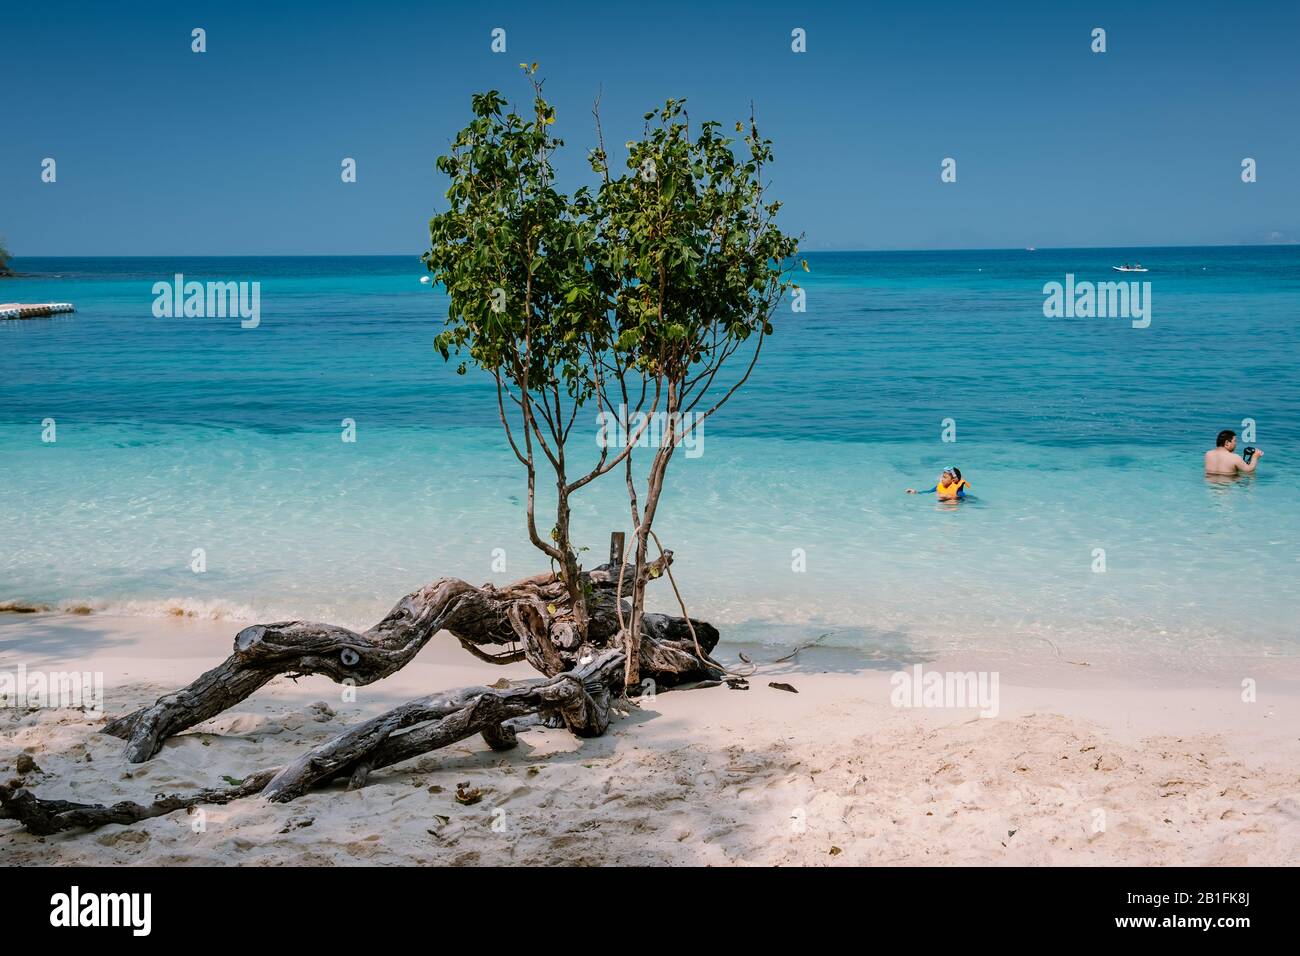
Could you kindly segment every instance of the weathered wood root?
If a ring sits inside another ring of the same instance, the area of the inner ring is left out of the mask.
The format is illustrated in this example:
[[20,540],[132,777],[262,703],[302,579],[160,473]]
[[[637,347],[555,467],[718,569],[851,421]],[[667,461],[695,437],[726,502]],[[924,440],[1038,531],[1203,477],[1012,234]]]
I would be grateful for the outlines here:
[[195,794],[164,796],[147,805],[126,801],[111,805],[85,804],[59,800],[42,800],[15,782],[0,786],[0,818],[18,819],[28,831],[42,836],[70,829],[90,829],[110,823],[130,824],[202,804],[222,804],[259,794],[272,802],[288,802],[327,782],[347,777],[349,790],[363,785],[372,771],[399,763],[479,733],[494,750],[508,749],[517,743],[511,721],[530,715],[552,712],[560,714],[569,728],[583,735],[603,734],[610,720],[611,690],[621,681],[624,653],[612,648],[560,675],[528,681],[504,690],[482,687],[463,688],[414,700],[348,730],[284,767],[261,771],[233,787],[201,790]]
[[606,730],[611,716],[609,690],[625,657],[621,651],[611,649],[564,674],[503,690],[473,687],[432,695],[409,702],[353,728],[314,749],[280,771],[266,786],[263,796],[274,802],[288,802],[319,783],[349,774],[349,789],[361,785],[372,770],[399,762],[482,732],[493,750],[515,745],[514,733],[505,721],[546,711],[557,711],[570,729],[582,736],[598,736]]
[[[232,656],[182,689],[159,698],[155,703],[108,722],[102,732],[127,740],[126,757],[135,764],[153,757],[169,737],[210,718],[247,698],[277,676],[325,675],[338,682],[365,685],[388,676],[405,666],[436,633],[445,629],[477,657],[497,664],[526,660],[548,677],[572,669],[583,658],[621,642],[615,600],[619,574],[611,564],[585,574],[591,586],[591,617],[586,643],[579,639],[566,612],[566,588],[554,574],[537,575],[504,588],[474,586],[458,579],[442,578],[404,597],[382,621],[362,634],[330,624],[293,621],[247,627],[236,635]],[[721,667],[696,655],[685,620],[665,615],[647,615],[641,643],[642,674],[664,686],[721,674]],[[719,632],[706,622],[693,622],[706,656],[716,644]],[[624,592],[630,591],[631,564],[622,566]],[[672,561],[669,552],[659,562]]]
[[41,800],[28,790],[15,785],[17,781],[0,785],[0,818],[18,820],[29,832],[43,836],[66,830],[80,828],[91,829],[113,823],[127,825],[201,804],[222,804],[260,792],[275,774],[276,770],[268,770],[252,776],[238,786],[203,790],[191,795],[164,796],[147,805],[126,801],[111,805],[85,804],[59,800]]
[[127,740],[126,755],[131,762],[142,762],[157,753],[166,738],[218,714],[251,695],[276,676],[321,674],[339,682],[365,685],[391,675],[409,662],[440,629],[495,638],[505,644],[514,634],[505,618],[506,605],[484,590],[455,579],[441,579],[404,597],[384,619],[362,635],[334,625],[295,621],[251,626],[236,634],[232,656],[182,690],[163,696],[156,703],[109,722],[102,732]]

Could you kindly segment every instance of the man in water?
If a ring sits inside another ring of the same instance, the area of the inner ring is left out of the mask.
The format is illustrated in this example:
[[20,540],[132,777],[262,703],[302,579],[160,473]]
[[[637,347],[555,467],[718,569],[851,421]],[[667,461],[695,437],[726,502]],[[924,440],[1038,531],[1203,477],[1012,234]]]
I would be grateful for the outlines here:
[[1234,476],[1239,473],[1254,473],[1263,451],[1256,449],[1249,464],[1239,455],[1235,454],[1236,443],[1236,433],[1231,430],[1224,430],[1218,434],[1215,448],[1205,453],[1205,471],[1209,475]]

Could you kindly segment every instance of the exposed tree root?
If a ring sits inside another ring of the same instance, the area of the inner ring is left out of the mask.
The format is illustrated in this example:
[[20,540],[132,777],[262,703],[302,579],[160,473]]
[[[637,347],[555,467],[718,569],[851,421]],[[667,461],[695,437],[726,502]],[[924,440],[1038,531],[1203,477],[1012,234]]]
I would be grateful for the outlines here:
[[[635,570],[628,564],[608,564],[584,573],[589,615],[585,641],[575,625],[564,584],[555,574],[536,575],[504,588],[442,578],[404,597],[382,621],[361,634],[330,624],[293,621],[251,626],[237,633],[232,656],[182,689],[107,724],[102,732],[127,740],[126,758],[135,764],[156,755],[165,739],[214,716],[250,696],[276,676],[323,675],[341,683],[370,684],[403,668],[436,633],[445,629],[478,658],[498,664],[526,660],[546,676],[504,689],[470,687],[418,698],[348,730],[286,766],[261,771],[234,786],[160,797],[151,803],[86,804],[37,798],[17,780],[0,786],[0,818],[18,819],[32,833],[45,834],[112,823],[129,824],[202,804],[221,804],[259,794],[270,801],[286,802],[330,781],[346,777],[349,788],[362,786],[372,772],[478,734],[496,751],[516,746],[516,723],[524,719],[566,728],[578,736],[599,736],[607,730],[614,701],[622,697],[626,638],[620,626],[619,603],[627,619],[631,608],[620,600]],[[725,670],[709,657],[720,635],[706,622],[650,613],[642,619],[639,661],[642,677],[661,686],[723,677]],[[673,558],[670,551],[648,566],[651,579],[663,575]]]
[[[276,676],[324,675],[340,683],[366,685],[388,676],[405,666],[439,630],[446,630],[479,659],[502,664],[526,660],[547,677],[572,670],[582,658],[622,643],[615,607],[618,573],[608,564],[583,574],[591,589],[587,640],[582,642],[573,623],[563,582],[553,574],[536,575],[504,588],[476,587],[458,579],[442,578],[404,597],[382,621],[361,634],[332,624],[292,621],[247,627],[236,635],[232,656],[182,689],[159,698],[155,703],[107,723],[102,732],[127,740],[126,758],[135,764],[153,757],[169,737],[210,718],[249,697]],[[642,625],[641,670],[645,677],[665,686],[686,681],[718,677],[722,668],[706,656],[717,643],[718,630],[703,622],[693,622],[705,660],[697,656],[691,626],[684,618],[647,614]],[[669,551],[652,565],[652,576],[658,576],[672,559]],[[621,565],[626,587],[632,566]]]
[[16,782],[0,786],[0,817],[19,820],[30,832],[43,836],[69,829],[92,829],[109,823],[130,824],[202,804],[221,804],[257,795],[274,802],[288,802],[316,787],[346,777],[349,790],[362,786],[373,771],[416,757],[479,733],[497,751],[516,746],[515,728],[510,722],[530,715],[557,714],[572,731],[588,737],[603,733],[609,724],[612,701],[611,689],[621,683],[624,655],[619,649],[610,649],[583,661],[573,670],[551,677],[531,680],[507,689],[473,687],[445,692],[414,700],[348,730],[283,767],[264,770],[231,787],[203,790],[193,794],[164,796],[147,805],[126,801],[111,805],[84,804],[58,800],[42,800]]
[[75,828],[91,829],[111,823],[130,824],[201,804],[222,804],[259,792],[275,774],[275,769],[253,775],[237,787],[209,789],[191,795],[162,797],[149,804],[124,801],[111,806],[39,799],[29,790],[16,786],[17,780],[0,786],[0,818],[18,819],[28,831],[40,836]]

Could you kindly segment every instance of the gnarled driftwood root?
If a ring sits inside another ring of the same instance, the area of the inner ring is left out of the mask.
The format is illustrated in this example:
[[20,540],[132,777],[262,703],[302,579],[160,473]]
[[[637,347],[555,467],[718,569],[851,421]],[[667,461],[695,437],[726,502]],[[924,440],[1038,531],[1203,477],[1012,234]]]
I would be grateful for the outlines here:
[[[549,677],[572,669],[605,648],[623,646],[615,597],[622,571],[624,594],[630,590],[631,565],[606,565],[583,574],[590,586],[588,631],[584,642],[574,627],[563,582],[553,574],[537,575],[501,589],[489,584],[477,587],[455,578],[442,578],[404,597],[384,619],[362,634],[331,624],[293,621],[251,626],[237,633],[231,657],[184,688],[159,698],[155,703],[108,722],[102,732],[127,740],[126,755],[131,762],[142,762],[155,755],[169,737],[210,718],[249,697],[276,676],[324,675],[338,682],[365,685],[388,676],[405,666],[436,633],[445,629],[478,658],[500,664],[524,660]],[[717,629],[704,622],[692,621],[704,658],[698,656],[685,619],[649,613],[644,617],[640,651],[642,676],[663,686],[722,675],[722,668],[707,657],[719,639]],[[651,568],[655,577],[672,558],[668,551]]]
[[111,823],[130,824],[202,804],[221,804],[256,795],[274,802],[287,802],[329,781],[347,777],[349,790],[363,785],[372,771],[402,762],[480,733],[493,749],[508,749],[515,745],[514,720],[550,712],[558,714],[569,728],[583,735],[602,734],[610,722],[611,690],[622,681],[624,653],[610,648],[559,675],[527,681],[506,689],[470,687],[416,699],[356,726],[313,749],[285,767],[263,770],[232,787],[203,790],[193,794],[164,796],[147,805],[126,801],[111,805],[86,804],[60,800],[43,800],[18,784],[0,785],[0,818],[17,819],[32,833],[46,835],[75,828],[89,829]]

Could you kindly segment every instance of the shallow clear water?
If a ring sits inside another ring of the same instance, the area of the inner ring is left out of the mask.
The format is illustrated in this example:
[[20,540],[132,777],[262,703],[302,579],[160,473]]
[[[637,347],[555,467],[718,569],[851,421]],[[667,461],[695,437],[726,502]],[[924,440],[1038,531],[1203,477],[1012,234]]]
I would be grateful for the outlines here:
[[[1300,443],[1294,404],[1300,355],[1300,247],[811,254],[806,314],[783,311],[756,373],[736,399],[706,425],[703,455],[675,457],[657,529],[675,553],[691,611],[724,626],[724,639],[794,643],[831,631],[826,642],[883,651],[1059,645],[1063,653],[1152,654],[1183,662],[1225,653],[1295,653],[1300,647],[1294,603],[1300,571],[1300,503],[1290,469]],[[15,268],[40,276],[0,282],[0,300],[75,302],[75,316],[0,324],[0,599],[148,613],[191,612],[244,618],[310,617],[368,626],[411,588],[442,574],[502,582],[542,568],[523,531],[523,478],[499,431],[494,393],[484,375],[459,376],[430,348],[446,306],[415,258],[17,259]],[[243,330],[236,319],[154,319],[151,286],[179,271],[189,279],[261,282],[261,326]],[[1076,279],[1151,281],[1152,325],[1140,330],[1125,319],[1045,319],[1043,283]],[[1200,463],[1216,432],[1252,418],[1266,455],[1258,476],[1222,486],[1205,481]],[[621,483],[611,475],[575,503],[578,538],[599,563],[611,530],[628,525]],[[955,462],[976,494],[958,507],[903,494]],[[1152,271],[1122,278],[1109,266],[1137,258]],[[357,421],[357,443],[340,441],[341,419]],[[190,571],[192,549],[206,549],[207,573]],[[56,419],[57,442],[41,442],[43,419]],[[941,441],[943,419],[956,419],[956,443]],[[493,548],[505,549],[506,572],[491,570]],[[806,553],[807,572],[791,570],[796,548]],[[1105,549],[1106,573],[1094,573],[1096,548]]]

